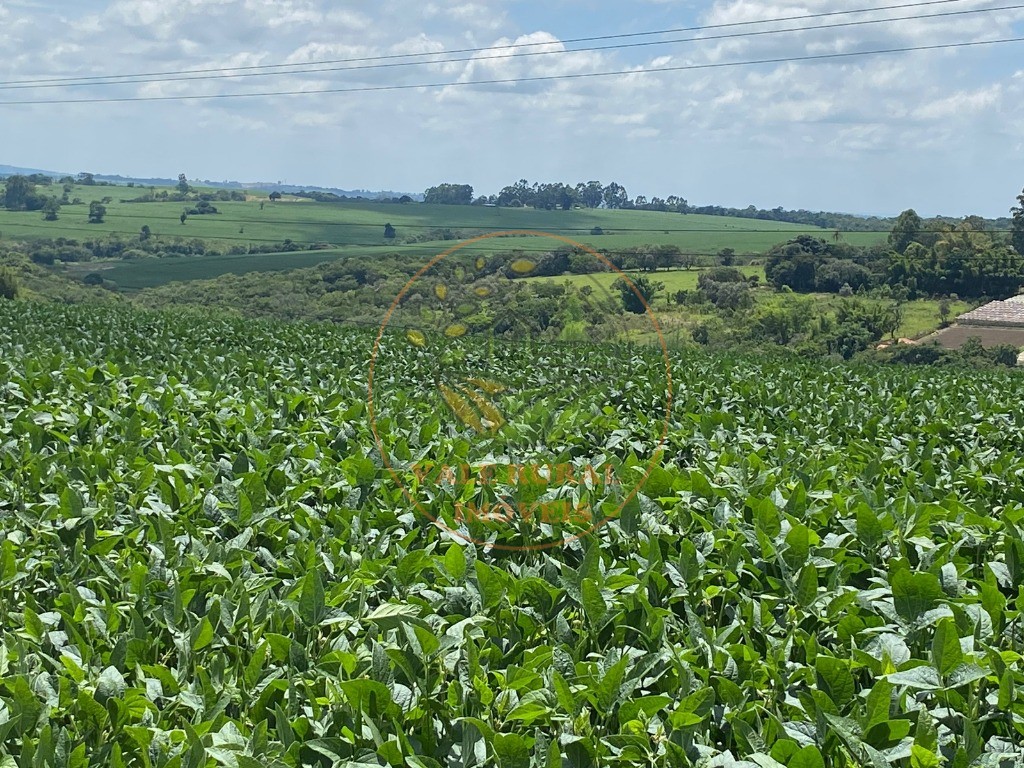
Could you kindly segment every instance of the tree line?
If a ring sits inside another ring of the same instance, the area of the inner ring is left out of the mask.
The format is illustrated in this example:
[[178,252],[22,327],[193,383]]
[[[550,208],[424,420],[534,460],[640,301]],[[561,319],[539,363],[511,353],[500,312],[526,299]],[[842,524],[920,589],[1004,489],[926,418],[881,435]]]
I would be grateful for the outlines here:
[[[878,231],[892,227],[896,219],[889,217],[866,217],[843,213],[805,210],[787,210],[780,206],[772,209],[762,209],[752,205],[742,208],[690,204],[684,196],[672,195],[665,198],[640,195],[630,197],[625,187],[617,182],[603,184],[600,180],[575,183],[539,183],[521,179],[513,184],[505,186],[496,194],[475,196],[473,187],[468,184],[445,183],[430,187],[424,193],[424,202],[430,204],[455,205],[480,205],[500,207],[527,207],[546,210],[569,210],[573,208],[643,210],[744,218],[790,223],[844,231]],[[1013,220],[1004,217],[984,221],[987,228],[1004,229],[1010,227]],[[959,220],[951,217],[936,217],[927,221],[933,225],[954,224]]]

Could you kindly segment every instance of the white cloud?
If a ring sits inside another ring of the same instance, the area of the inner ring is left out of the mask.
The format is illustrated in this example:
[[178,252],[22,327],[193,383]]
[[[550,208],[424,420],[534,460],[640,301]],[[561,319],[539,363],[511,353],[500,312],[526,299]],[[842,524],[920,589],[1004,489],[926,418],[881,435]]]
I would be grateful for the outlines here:
[[[435,54],[332,65],[336,70],[288,75],[50,90],[0,91],[0,101],[18,98],[208,95],[286,90],[342,89],[431,82],[464,83],[446,88],[196,102],[18,108],[0,106],[0,163],[173,174],[183,167],[210,177],[301,179],[311,183],[416,189],[452,176],[490,191],[523,176],[535,179],[618,178],[636,195],[681,194],[696,202],[866,209],[939,206],[995,213],[1001,189],[982,199],[995,174],[1008,176],[1024,161],[1017,128],[1024,119],[1024,72],[1013,57],[1019,46],[664,72],[650,70],[1020,36],[1021,10],[813,30],[803,28],[863,17],[838,16],[705,31],[704,38],[745,31],[799,27],[803,31],[618,50],[574,51],[562,41],[569,37],[701,24],[727,24],[847,10],[841,0],[717,0],[713,2],[573,3],[574,19],[540,0],[437,0],[416,6],[405,0],[356,0],[342,5],[322,0],[99,0],[80,4],[57,0],[50,6],[0,2],[0,55],[7,79],[287,64],[313,66],[322,61]],[[960,157],[971,144],[974,163],[948,164],[957,182],[942,186],[921,171],[940,157]],[[937,12],[939,7],[885,11],[889,18]],[[824,165],[841,184],[820,185],[813,169]],[[993,8],[997,0],[966,0],[955,8]],[[523,78],[555,79],[483,86],[471,82]],[[629,74],[597,78],[565,77],[621,69]],[[447,50],[499,46],[476,54],[440,55]],[[886,187],[875,180],[896,172],[901,184]],[[91,142],[66,142],[68,125]],[[395,66],[415,59],[430,65]]]

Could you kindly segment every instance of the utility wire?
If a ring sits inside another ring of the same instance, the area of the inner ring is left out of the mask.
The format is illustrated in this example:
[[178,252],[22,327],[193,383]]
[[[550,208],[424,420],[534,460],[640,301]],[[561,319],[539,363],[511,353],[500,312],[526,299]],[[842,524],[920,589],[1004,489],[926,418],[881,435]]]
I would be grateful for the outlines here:
[[839,60],[870,56],[979,47],[1024,42],[1024,36],[992,40],[926,45],[848,52],[781,57],[741,61],[659,67],[644,69],[622,70],[466,81],[454,81],[298,90],[266,91],[243,93],[85,98],[69,99],[1,101],[0,107],[30,105],[59,105],[101,103],[155,102],[213,100],[246,98],[401,91],[406,90],[561,81],[674,72],[721,69],[745,66],[799,62]]
[[[320,60],[311,62],[172,70],[136,73],[120,75],[101,75],[0,81],[2,86],[28,84],[84,82],[91,80],[112,80],[126,78],[156,77],[221,72],[238,72],[268,69],[291,68],[301,66],[387,61],[406,58],[487,52],[512,48],[524,49],[550,45],[550,41],[471,48],[454,49],[445,51],[397,54]],[[672,28],[642,32],[572,38],[559,41],[564,44],[584,43],[729,28],[875,12],[950,4],[964,0],[925,0],[925,1],[857,9],[845,10],[707,25]]]
[[[270,77],[407,67],[415,67],[543,56],[560,56],[577,53],[617,50],[763,36],[891,23],[903,21],[924,20],[1023,9],[1024,4],[988,8],[960,10],[931,14],[902,16],[777,29],[738,32],[718,35],[638,42],[560,50],[534,51],[420,61],[409,61],[348,66],[322,66],[292,65],[300,68],[283,71],[268,71],[195,75],[191,74],[151,78],[121,79],[107,78],[81,82],[57,82],[41,84],[0,84],[0,90],[43,89],[106,86],[264,77]],[[132,76],[115,76],[125,78]]]

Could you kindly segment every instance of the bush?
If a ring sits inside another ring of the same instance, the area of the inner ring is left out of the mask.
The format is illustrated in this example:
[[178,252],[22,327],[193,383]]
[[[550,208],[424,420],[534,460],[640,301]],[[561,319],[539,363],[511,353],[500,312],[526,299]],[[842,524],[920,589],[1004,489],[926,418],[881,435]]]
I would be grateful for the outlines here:
[[1006,344],[1001,344],[988,351],[992,358],[994,364],[1012,367],[1017,367],[1018,350],[1014,346]]
[[7,267],[0,270],[0,299],[5,299],[12,300],[18,297],[19,290],[19,286],[17,278],[13,271]]
[[84,284],[93,286],[102,285],[104,281],[103,277],[98,273],[93,272],[86,275],[83,279]]

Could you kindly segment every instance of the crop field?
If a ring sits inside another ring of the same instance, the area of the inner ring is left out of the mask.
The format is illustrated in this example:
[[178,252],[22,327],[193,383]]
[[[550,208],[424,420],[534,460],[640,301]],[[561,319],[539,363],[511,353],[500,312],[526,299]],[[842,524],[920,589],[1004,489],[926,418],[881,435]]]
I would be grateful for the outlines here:
[[[234,246],[262,245],[290,240],[300,244],[324,243],[335,247],[320,251],[234,256],[211,256],[168,259],[144,259],[93,265],[118,285],[131,289],[159,286],[169,281],[210,278],[223,274],[292,269],[353,255],[399,253],[426,260],[455,244],[442,238],[441,229],[461,238],[500,230],[525,230],[555,233],[604,251],[642,245],[674,244],[689,253],[712,254],[728,246],[740,253],[759,253],[802,232],[831,237],[830,231],[784,223],[738,218],[643,211],[578,209],[569,211],[365,202],[323,203],[287,198],[281,201],[213,202],[220,213],[190,216],[183,225],[179,217],[188,202],[124,203],[119,201],[149,193],[147,188],[75,186],[70,196],[82,198],[83,205],[63,207],[56,222],[45,222],[39,212],[12,212],[0,209],[0,239],[68,238],[81,241],[114,235],[135,239],[143,225],[149,226],[155,238],[203,239],[226,251]],[[498,250],[537,249],[536,237],[511,237],[484,241],[466,250],[486,254]],[[88,202],[111,196],[103,223],[88,224]],[[883,243],[884,233],[844,233],[843,238],[853,244]],[[383,238],[384,224],[396,227],[395,241]],[[598,226],[605,234],[590,234]]]
[[[155,768],[659,766],[995,766],[1020,764],[1024,725],[1021,595],[1024,572],[1024,379],[1012,371],[870,366],[833,366],[791,358],[680,353],[670,358],[673,397],[669,406],[666,362],[656,350],[628,346],[505,344],[387,334],[374,354],[374,333],[328,327],[0,300],[0,766],[123,766]],[[542,499],[589,499],[604,518],[528,516],[516,502],[505,517],[462,516],[464,504],[530,492]],[[552,467],[595,468],[604,484],[551,472],[498,486],[483,471],[527,447]],[[475,376],[503,417],[480,432],[453,391],[460,375]],[[443,465],[462,463],[471,471],[447,474]]]

